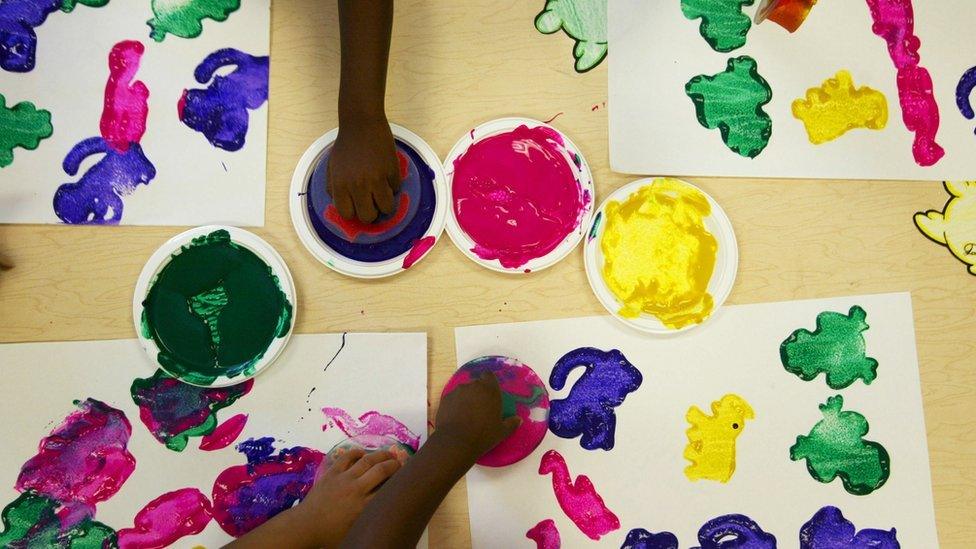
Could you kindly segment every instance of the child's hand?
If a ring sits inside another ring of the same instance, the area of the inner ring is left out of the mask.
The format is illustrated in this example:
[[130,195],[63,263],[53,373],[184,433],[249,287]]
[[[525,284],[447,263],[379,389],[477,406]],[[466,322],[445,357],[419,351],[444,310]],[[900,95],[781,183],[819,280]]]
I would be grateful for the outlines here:
[[478,380],[459,386],[442,399],[435,421],[435,433],[448,437],[468,448],[475,458],[482,456],[511,434],[522,422],[518,416],[503,419],[501,391],[497,377],[486,371]]
[[295,511],[301,515],[301,522],[315,529],[315,538],[322,547],[337,547],[374,494],[375,490],[400,469],[400,464],[390,452],[382,451],[366,454],[362,449],[353,449],[341,455],[331,467],[321,472],[309,493]]
[[374,120],[360,120],[342,125],[332,150],[327,171],[328,179],[328,191],[340,215],[348,219],[356,218],[365,223],[373,223],[380,213],[388,214],[393,213],[395,206],[394,194],[399,190],[401,182],[393,136],[388,122],[384,119]]

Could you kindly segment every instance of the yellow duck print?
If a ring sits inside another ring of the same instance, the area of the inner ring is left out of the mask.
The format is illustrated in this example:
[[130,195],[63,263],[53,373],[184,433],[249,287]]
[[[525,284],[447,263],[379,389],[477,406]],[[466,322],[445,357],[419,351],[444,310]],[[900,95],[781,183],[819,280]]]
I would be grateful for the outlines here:
[[935,242],[947,247],[955,257],[968,266],[969,273],[976,276],[976,181],[954,182],[945,181],[944,186],[951,196],[943,211],[931,210],[915,214],[914,219],[916,225],[925,236]]
[[730,480],[735,470],[736,454],[736,439],[744,429],[746,420],[754,419],[754,412],[748,403],[739,395],[729,394],[711,404],[712,416],[707,415],[696,406],[692,406],[685,416],[691,426],[686,432],[688,440],[683,456],[692,463],[684,469],[687,479],[694,481],[705,479],[726,483]]

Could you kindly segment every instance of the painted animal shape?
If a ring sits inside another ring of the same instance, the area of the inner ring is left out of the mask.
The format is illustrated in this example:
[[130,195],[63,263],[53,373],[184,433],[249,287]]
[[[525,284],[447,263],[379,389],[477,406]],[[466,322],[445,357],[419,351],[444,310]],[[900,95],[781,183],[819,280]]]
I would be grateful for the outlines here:
[[[252,56],[238,50],[228,48],[213,52],[196,68],[194,76],[199,83],[204,84],[213,79],[208,88],[186,90],[178,104],[179,117],[185,125],[203,134],[216,147],[230,151],[238,151],[244,146],[249,124],[249,110],[257,109],[268,100],[269,58]],[[231,65],[235,69],[227,75],[215,76],[217,70]]]
[[755,418],[753,410],[746,401],[737,395],[730,394],[711,404],[712,416],[707,415],[696,406],[692,406],[685,417],[691,426],[686,433],[689,440],[683,456],[692,463],[684,469],[686,476],[693,481],[703,479],[715,480],[724,483],[730,480],[735,470],[736,448],[736,440],[743,430],[746,421]]
[[968,266],[969,273],[976,276],[976,181],[954,182],[945,181],[944,186],[951,196],[943,211],[931,210],[914,215],[915,224],[926,237],[937,243],[947,247],[955,257]]
[[896,529],[884,530],[868,528],[858,531],[853,523],[845,518],[839,508],[827,506],[822,508],[807,522],[802,526],[799,535],[800,549],[900,549]]
[[776,549],[777,545],[775,536],[766,532],[753,520],[745,515],[731,514],[718,517],[709,521],[701,527],[698,533],[699,547],[694,549],[730,549],[734,548],[747,549]]
[[35,28],[43,24],[48,15],[61,8],[63,0],[2,0],[0,4],[0,68],[12,72],[28,72],[34,69],[36,60],[37,40]]
[[76,183],[67,183],[60,186],[55,194],[53,204],[56,215],[63,221],[70,224],[117,224],[121,221],[124,207],[122,197],[130,193],[140,184],[147,184],[156,176],[156,169],[145,155],[139,144],[132,144],[126,152],[117,152],[102,137],[93,137],[80,142],[69,152],[64,161],[63,170],[72,177],[77,174],[83,161],[91,155],[104,154]]
[[538,474],[545,475],[552,474],[552,483],[556,498],[560,506],[566,514],[583,533],[593,540],[599,540],[601,536],[618,529],[620,525],[618,517],[606,507],[602,498],[597,492],[590,479],[584,475],[580,475],[573,481],[563,456],[553,449],[543,454]]
[[585,347],[570,352],[561,358],[553,368],[549,381],[553,389],[562,390],[570,373],[578,368],[585,368],[583,373],[573,386],[568,397],[564,399],[550,401],[549,429],[556,435],[565,438],[573,438],[581,435],[580,445],[586,450],[600,449],[609,450],[613,448],[616,421],[615,408],[621,405],[628,394],[636,390],[642,382],[642,375],[619,350],[603,351],[595,348]]
[[608,53],[607,32],[607,0],[548,0],[542,12],[536,16],[535,25],[538,31],[545,34],[553,34],[562,29],[576,41],[574,46],[575,70],[581,73],[586,72],[599,65]]
[[115,45],[109,55],[110,75],[106,84],[104,106],[100,124],[101,135],[116,151],[125,153],[132,143],[139,143],[146,130],[146,122],[148,115],[148,106],[149,90],[143,82],[134,80],[145,48],[139,41],[122,41]]

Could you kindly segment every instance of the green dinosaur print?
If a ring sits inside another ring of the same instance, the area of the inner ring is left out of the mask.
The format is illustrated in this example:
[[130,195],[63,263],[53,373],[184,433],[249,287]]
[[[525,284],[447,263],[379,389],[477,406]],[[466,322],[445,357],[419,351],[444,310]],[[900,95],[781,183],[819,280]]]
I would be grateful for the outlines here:
[[811,381],[821,373],[825,373],[827,385],[834,390],[846,388],[860,378],[868,386],[877,376],[878,361],[866,355],[866,343],[862,333],[870,327],[866,322],[866,312],[860,306],[853,306],[847,315],[835,312],[824,312],[818,315],[816,322],[817,328],[812,332],[805,329],[797,329],[781,344],[780,351],[782,364],[787,371],[806,381]]

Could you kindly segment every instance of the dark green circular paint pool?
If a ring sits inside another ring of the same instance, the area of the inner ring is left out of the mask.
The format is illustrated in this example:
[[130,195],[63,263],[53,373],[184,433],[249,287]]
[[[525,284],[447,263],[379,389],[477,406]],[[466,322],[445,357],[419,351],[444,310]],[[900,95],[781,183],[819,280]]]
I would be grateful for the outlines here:
[[226,230],[218,230],[194,239],[171,257],[152,282],[143,304],[142,329],[144,337],[153,340],[159,348],[158,361],[169,374],[189,383],[208,386],[221,376],[229,378],[250,376],[275,339],[286,336],[291,326],[292,306],[269,265],[249,249],[234,242]]

